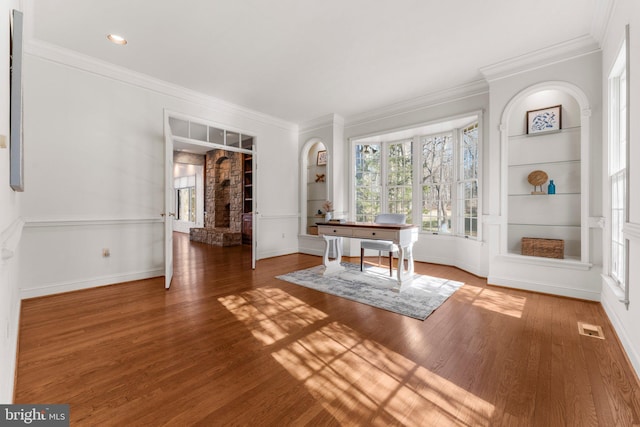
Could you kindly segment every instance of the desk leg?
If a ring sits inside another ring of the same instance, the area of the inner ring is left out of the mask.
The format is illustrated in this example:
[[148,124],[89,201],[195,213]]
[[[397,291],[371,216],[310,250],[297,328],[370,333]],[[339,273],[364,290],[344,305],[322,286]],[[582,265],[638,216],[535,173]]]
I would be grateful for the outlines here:
[[[329,275],[338,272],[346,270],[341,264],[342,252],[342,237],[322,235],[325,242],[325,251],[323,257],[323,264],[325,267],[324,275]],[[332,246],[337,257],[331,260],[329,258],[329,253]]]
[[[413,243],[411,243],[405,247],[399,246],[398,251],[398,261],[397,274],[398,290],[401,290],[403,283],[407,283],[413,279],[414,271],[414,262],[412,250]],[[406,257],[407,261],[407,268],[405,272],[404,261]]]

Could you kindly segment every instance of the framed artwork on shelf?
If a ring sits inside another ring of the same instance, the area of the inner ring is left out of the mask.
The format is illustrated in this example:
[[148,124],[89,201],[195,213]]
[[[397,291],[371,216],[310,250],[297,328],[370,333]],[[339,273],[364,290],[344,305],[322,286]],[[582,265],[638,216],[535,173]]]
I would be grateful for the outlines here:
[[559,105],[540,109],[527,111],[526,115],[527,125],[527,135],[533,135],[559,131],[561,128],[561,114],[562,106]]
[[323,151],[319,151],[317,155],[317,164],[318,166],[322,166],[327,164],[327,151],[325,150],[321,150]]

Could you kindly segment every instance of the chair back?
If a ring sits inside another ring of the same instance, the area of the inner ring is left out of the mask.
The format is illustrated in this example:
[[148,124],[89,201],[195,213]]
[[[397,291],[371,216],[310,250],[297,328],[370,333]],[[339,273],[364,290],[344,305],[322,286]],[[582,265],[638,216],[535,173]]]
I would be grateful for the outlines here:
[[390,213],[382,213],[384,214],[379,214],[375,216],[374,223],[383,224],[406,224],[406,214]]

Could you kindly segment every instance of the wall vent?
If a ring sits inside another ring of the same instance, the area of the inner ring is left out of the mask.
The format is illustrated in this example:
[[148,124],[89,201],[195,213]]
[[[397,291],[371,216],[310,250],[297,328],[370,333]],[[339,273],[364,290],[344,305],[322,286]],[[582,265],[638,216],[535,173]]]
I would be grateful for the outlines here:
[[599,326],[586,323],[582,322],[578,322],[578,329],[580,334],[583,335],[601,339],[604,339],[602,328]]

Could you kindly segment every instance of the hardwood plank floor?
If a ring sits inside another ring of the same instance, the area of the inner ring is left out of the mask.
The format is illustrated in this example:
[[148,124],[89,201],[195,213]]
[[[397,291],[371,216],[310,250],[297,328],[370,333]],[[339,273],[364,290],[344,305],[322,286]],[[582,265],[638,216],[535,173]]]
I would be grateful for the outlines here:
[[[417,263],[416,272],[465,282],[464,286],[423,322],[274,279],[276,275],[320,264],[320,257],[297,254],[263,260],[252,271],[248,247],[220,248],[189,242],[186,235],[175,234],[175,277],[171,290],[165,291],[162,278],[140,281],[22,301],[16,403],[70,403],[72,425],[207,425],[260,425],[573,426],[628,426],[640,424],[640,388],[600,304],[489,286],[485,280],[451,267]],[[603,326],[605,341],[578,335],[578,320]]]

